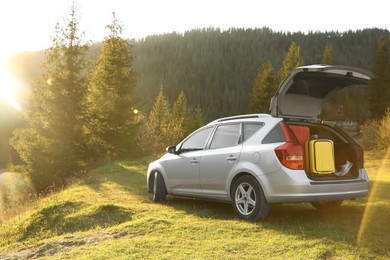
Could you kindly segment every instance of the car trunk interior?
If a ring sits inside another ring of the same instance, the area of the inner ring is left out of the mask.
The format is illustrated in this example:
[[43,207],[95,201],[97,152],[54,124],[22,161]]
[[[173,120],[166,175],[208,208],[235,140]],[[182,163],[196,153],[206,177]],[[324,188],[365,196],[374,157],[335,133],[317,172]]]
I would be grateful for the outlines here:
[[[359,177],[359,168],[362,167],[363,160],[360,146],[349,136],[342,129],[324,124],[316,123],[305,123],[291,122],[288,124],[302,146],[305,154],[309,153],[306,143],[311,140],[324,140],[322,141],[331,140],[333,143],[333,147],[334,161],[330,159],[330,163],[334,164],[335,171],[330,173],[316,173],[310,170],[306,167],[306,172],[309,178],[315,180],[353,179]],[[346,170],[346,165],[351,165],[347,161],[353,164],[349,170]],[[305,164],[308,165],[308,160],[305,158]],[[321,154],[318,155],[321,159]]]

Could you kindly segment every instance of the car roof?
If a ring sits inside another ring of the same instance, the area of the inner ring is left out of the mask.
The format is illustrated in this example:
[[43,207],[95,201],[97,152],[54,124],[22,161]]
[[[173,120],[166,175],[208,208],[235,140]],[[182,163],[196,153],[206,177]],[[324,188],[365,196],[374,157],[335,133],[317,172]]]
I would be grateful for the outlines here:
[[244,115],[239,115],[227,117],[220,118],[213,121],[207,124],[208,125],[214,125],[219,123],[230,122],[234,122],[253,121],[251,122],[258,120],[258,119],[262,119],[273,118],[271,115],[267,114],[242,114]]

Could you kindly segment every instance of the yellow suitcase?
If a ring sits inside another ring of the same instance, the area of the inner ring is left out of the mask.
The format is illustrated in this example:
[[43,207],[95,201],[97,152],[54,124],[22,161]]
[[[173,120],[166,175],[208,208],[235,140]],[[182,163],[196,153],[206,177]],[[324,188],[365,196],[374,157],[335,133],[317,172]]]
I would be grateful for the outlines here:
[[306,164],[306,168],[310,173],[319,174],[331,174],[335,172],[334,146],[332,140],[324,139],[316,139],[314,140],[310,140],[305,143]]

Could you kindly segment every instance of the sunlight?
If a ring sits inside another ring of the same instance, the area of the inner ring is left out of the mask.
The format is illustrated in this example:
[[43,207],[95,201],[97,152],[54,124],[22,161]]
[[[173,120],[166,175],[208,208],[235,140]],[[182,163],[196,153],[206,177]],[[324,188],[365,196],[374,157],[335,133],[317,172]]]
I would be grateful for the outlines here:
[[[363,241],[364,234],[369,228],[369,226],[370,222],[375,221],[372,211],[372,207],[375,202],[377,198],[378,186],[379,182],[375,181],[372,186],[370,190],[370,192],[366,205],[363,216],[361,222],[357,237],[357,244],[360,245]],[[385,162],[389,160],[390,158],[390,147],[388,147],[384,156],[382,160],[382,164],[380,168],[377,170],[378,172],[375,178],[377,180],[383,179],[380,177],[385,175],[386,166],[384,166]]]
[[5,102],[11,106],[15,109],[19,111],[22,109],[20,105],[16,99],[17,93],[20,83],[14,78],[3,70],[4,71],[0,71],[0,96],[1,102]]
[[14,109],[19,111],[23,110],[18,100],[20,92],[24,90],[24,85],[11,74],[8,67],[11,58],[13,54],[11,46],[5,46],[0,52],[0,104],[5,104]]
[[27,180],[23,174],[12,172],[5,172],[0,174],[0,223],[7,218],[12,211],[17,213],[23,210],[24,206],[28,206],[30,201],[34,198],[34,190]]

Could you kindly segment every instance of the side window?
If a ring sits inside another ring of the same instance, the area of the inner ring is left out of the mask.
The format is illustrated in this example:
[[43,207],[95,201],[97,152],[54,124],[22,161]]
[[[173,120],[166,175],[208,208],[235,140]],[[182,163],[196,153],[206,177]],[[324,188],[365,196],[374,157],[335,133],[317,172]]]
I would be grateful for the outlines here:
[[263,127],[263,124],[257,123],[259,124],[245,123],[243,128],[244,132],[243,134],[244,142],[254,135],[257,132]]
[[232,124],[230,125],[222,125],[218,127],[211,143],[210,149],[215,149],[229,147],[235,146],[239,144],[240,142],[241,130],[240,132],[241,126],[240,124]]
[[184,141],[180,149],[182,152],[199,150],[203,150],[206,142],[213,128],[211,127],[209,128],[203,129],[189,137],[188,139]]
[[268,134],[263,140],[262,143],[264,144],[281,142],[285,142],[286,140],[285,136],[282,129],[281,128],[279,124],[277,124]]

